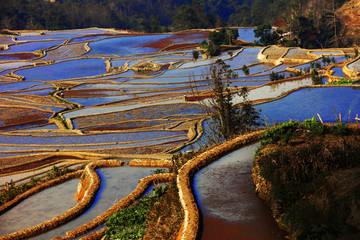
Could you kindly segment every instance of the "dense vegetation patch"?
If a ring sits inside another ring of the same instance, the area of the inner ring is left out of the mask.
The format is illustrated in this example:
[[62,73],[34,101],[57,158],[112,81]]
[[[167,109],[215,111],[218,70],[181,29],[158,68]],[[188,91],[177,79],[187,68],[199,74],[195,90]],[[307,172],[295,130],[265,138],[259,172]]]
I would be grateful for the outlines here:
[[350,79],[343,78],[339,81],[335,81],[327,84],[330,85],[351,85],[355,83],[357,81]]
[[137,203],[116,213],[107,219],[105,225],[109,228],[105,231],[106,235],[106,239],[122,239],[126,240],[131,239],[170,239],[178,233],[183,217],[182,209],[179,202],[177,190],[175,183],[170,183],[170,184],[154,188],[153,194],[148,197],[143,198],[137,201]]
[[353,239],[358,237],[360,225],[352,220],[352,216],[359,214],[358,208],[360,199],[358,193],[359,180],[357,179],[360,174],[360,163],[358,155],[360,151],[360,138],[357,132],[351,129],[345,124],[325,125],[313,119],[300,123],[292,120],[268,130],[262,136],[261,146],[256,155],[255,166],[253,170],[255,179],[263,178],[267,186],[257,190],[270,203],[275,217],[279,219],[293,238],[300,239]]

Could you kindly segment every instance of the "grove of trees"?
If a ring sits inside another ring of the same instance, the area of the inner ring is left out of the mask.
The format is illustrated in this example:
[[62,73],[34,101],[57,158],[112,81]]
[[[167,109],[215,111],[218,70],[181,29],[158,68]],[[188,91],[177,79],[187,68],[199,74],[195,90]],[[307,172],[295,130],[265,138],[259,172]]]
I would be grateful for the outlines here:
[[[343,45],[350,45],[351,41],[346,38],[346,29],[336,15],[336,11],[346,0],[218,0],[77,0],[57,0],[53,2],[45,0],[0,0],[0,29],[18,30],[23,29],[47,29],[52,30],[86,28],[91,27],[101,27],[121,29],[128,29],[143,32],[163,32],[199,28],[208,28],[232,26],[277,26],[284,32],[292,32],[292,38],[283,44],[290,46],[299,46],[307,48],[331,47]],[[266,45],[275,41],[276,36],[264,29],[263,44]]]

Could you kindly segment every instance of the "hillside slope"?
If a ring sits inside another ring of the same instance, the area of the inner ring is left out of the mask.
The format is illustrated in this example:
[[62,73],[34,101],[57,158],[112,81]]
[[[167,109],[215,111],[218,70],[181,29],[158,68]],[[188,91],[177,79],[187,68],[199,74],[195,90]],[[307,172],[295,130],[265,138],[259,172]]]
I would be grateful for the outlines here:
[[357,45],[359,45],[360,35],[360,0],[352,0],[347,2],[337,11],[339,16],[344,22],[348,29],[348,34],[352,36],[353,36],[354,39]]

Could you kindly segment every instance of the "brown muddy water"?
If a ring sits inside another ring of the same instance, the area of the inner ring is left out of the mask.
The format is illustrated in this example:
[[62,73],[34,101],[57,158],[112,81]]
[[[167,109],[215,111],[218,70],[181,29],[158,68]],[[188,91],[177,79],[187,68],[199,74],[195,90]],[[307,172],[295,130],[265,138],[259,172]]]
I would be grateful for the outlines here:
[[194,178],[193,186],[196,197],[202,216],[200,239],[206,240],[225,239],[254,240],[278,240],[285,239],[283,234],[272,217],[269,209],[265,203],[256,195],[251,176],[251,169],[253,162],[255,151],[259,145],[258,143],[240,149],[225,156],[197,173]]

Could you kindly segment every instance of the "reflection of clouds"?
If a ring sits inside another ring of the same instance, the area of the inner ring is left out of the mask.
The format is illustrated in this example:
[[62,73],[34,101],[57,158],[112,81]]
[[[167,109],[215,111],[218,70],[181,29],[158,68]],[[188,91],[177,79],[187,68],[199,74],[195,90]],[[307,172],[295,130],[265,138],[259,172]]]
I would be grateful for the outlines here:
[[[276,84],[273,84],[269,86],[265,86],[249,91],[249,95],[248,96],[249,100],[255,100],[269,98],[274,98],[279,96],[283,93],[285,92],[301,86],[305,86],[313,84],[310,78],[306,78],[306,79],[291,81],[284,82]],[[241,97],[237,96],[235,96],[234,101],[236,103],[240,103],[243,101]]]

